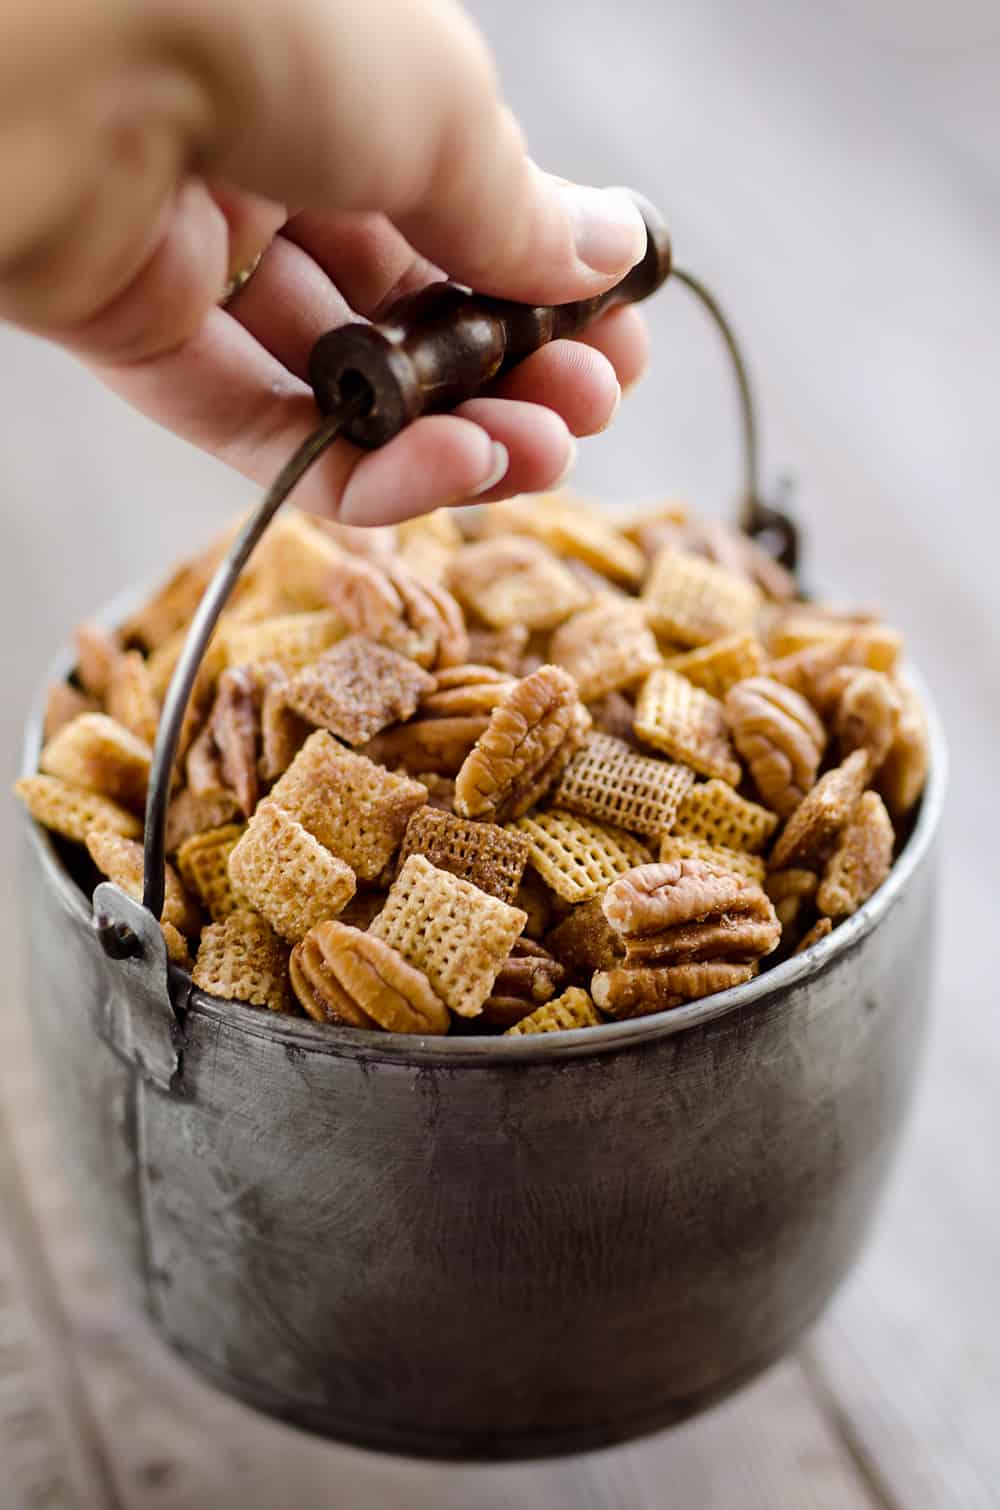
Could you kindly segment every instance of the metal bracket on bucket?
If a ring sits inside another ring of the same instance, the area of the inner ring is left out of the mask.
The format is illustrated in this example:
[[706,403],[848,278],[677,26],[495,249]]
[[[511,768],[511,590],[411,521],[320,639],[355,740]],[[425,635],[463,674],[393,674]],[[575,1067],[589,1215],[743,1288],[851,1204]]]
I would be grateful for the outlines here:
[[120,1057],[135,1065],[145,1077],[162,1090],[170,1091],[180,1066],[180,1026],[171,1000],[166,944],[162,930],[152,914],[115,885],[107,881],[96,888],[93,900],[95,932],[112,964],[108,973],[110,987],[103,1011],[101,1034]]

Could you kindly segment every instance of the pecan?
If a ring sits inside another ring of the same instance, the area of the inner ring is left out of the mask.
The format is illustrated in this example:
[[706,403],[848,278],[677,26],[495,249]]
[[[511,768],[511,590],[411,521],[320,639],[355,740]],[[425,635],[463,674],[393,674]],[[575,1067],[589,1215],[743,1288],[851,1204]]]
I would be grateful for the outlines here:
[[515,678],[507,676],[491,667],[471,664],[449,668],[437,675],[437,688],[422,699],[420,713],[422,717],[462,717],[491,712],[515,684]]
[[591,984],[592,999],[602,1012],[620,1019],[637,1017],[673,1008],[747,982],[757,973],[757,963],[732,963],[713,961],[658,967],[636,967],[624,966],[596,973]]
[[346,555],[331,571],[328,581],[329,599],[348,627],[418,662],[424,668],[455,665],[467,658],[468,640],[461,610],[451,594],[436,584],[420,580],[397,564],[382,564]]
[[635,708],[633,703],[620,692],[610,692],[603,699],[588,706],[595,731],[612,736],[637,748],[638,744],[635,738],[634,731]]
[[580,971],[611,968],[624,958],[624,944],[621,936],[610,924],[604,914],[601,897],[574,906],[568,915],[546,937],[546,945],[558,959],[572,971]]
[[826,740],[825,730],[809,703],[792,689],[767,677],[755,677],[736,684],[728,693],[725,702],[725,712],[737,750],[747,763],[755,785],[765,804],[781,816],[789,816],[814,783]]
[[566,974],[564,967],[543,947],[530,939],[517,939],[508,959],[501,967],[489,996],[483,1006],[483,1019],[495,1027],[507,1029],[527,1016],[538,1006],[552,1000],[561,986]]
[[502,703],[494,709],[487,727],[461,767],[456,780],[456,811],[463,816],[502,821],[518,818],[551,787],[582,738],[580,714],[590,723],[578,701],[574,679],[556,666],[545,666],[515,685]]
[[529,631],[525,625],[514,624],[498,630],[472,628],[468,631],[469,645],[468,655],[472,663],[489,665],[510,675],[517,675],[529,638]]
[[221,798],[229,792],[222,770],[220,754],[216,745],[211,722],[207,722],[191,743],[186,756],[187,787],[196,798]]
[[375,936],[334,921],[318,923],[292,951],[290,969],[293,991],[306,1012],[316,1020],[402,1033],[439,1034],[447,1032],[450,1020],[448,1011],[424,974],[403,958],[397,950]]
[[864,790],[870,771],[868,751],[860,749],[854,751],[841,765],[825,773],[806,795],[787,821],[772,851],[770,864],[774,868],[821,864]]
[[784,932],[798,928],[804,910],[814,899],[818,885],[818,876],[811,870],[795,866],[773,871],[767,876],[764,885],[767,893],[775,907],[775,911]]
[[430,772],[446,776],[456,776],[478,740],[489,727],[489,718],[485,713],[461,717],[417,719],[382,732],[374,737],[364,748],[363,753],[372,761],[392,768],[400,767],[411,774]]
[[100,704],[96,699],[80,691],[65,681],[58,681],[49,686],[47,694],[44,718],[44,737],[47,742],[62,728],[69,724],[82,713],[91,713],[100,711]]
[[877,793],[869,791],[862,796],[842,832],[837,846],[827,866],[817,892],[817,906],[821,914],[835,918],[850,916],[868,899],[887,877],[891,868],[895,836],[892,824],[882,799]]
[[290,680],[286,671],[276,662],[265,661],[256,664],[255,671],[261,695],[260,712],[260,745],[259,768],[262,779],[268,783],[278,778],[289,766],[310,732],[310,725],[287,705],[284,694]]
[[894,740],[902,708],[901,698],[889,676],[882,672],[858,668],[852,672],[838,700],[833,719],[833,729],[843,755],[858,750],[867,751],[871,770],[877,771],[886,758]]
[[920,702],[911,688],[904,684],[899,688],[902,706],[893,743],[878,774],[878,787],[893,817],[898,819],[908,814],[918,800],[924,788],[929,767],[929,742],[926,721]]
[[251,667],[243,666],[227,669],[220,677],[209,727],[219,756],[219,765],[225,786],[234,792],[245,816],[250,817],[255,809],[260,791],[257,766],[261,697],[259,685]]
[[76,676],[84,692],[100,701],[106,696],[113,667],[121,652],[121,647],[117,636],[110,633],[100,624],[88,621],[79,625],[75,634],[77,653]]
[[780,940],[780,929],[772,904],[760,886],[743,876],[696,859],[684,859],[637,867],[608,886],[602,905],[607,922],[624,938],[627,962],[670,964],[726,959],[749,960],[771,953]]

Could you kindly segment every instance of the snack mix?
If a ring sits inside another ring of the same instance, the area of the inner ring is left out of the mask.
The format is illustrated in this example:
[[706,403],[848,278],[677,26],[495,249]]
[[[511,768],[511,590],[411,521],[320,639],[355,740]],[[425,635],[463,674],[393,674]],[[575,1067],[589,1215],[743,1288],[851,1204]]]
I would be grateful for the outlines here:
[[[920,702],[900,674],[901,637],[873,614],[800,599],[792,579],[744,535],[665,503],[624,521],[562,493],[409,522],[392,532],[345,531],[290,510],[277,519],[248,566],[208,648],[184,721],[167,821],[168,868],[163,927],[169,959],[207,993],[323,1024],[414,1035],[481,1032],[518,1036],[578,1029],[669,1009],[751,980],[763,966],[812,948],[884,883],[926,781],[929,741]],[[30,815],[80,851],[92,884],[99,874],[140,898],[142,820],[158,714],[193,613],[232,532],[183,566],[117,631],[81,625],[75,675],[50,689],[39,772],[16,783]]]

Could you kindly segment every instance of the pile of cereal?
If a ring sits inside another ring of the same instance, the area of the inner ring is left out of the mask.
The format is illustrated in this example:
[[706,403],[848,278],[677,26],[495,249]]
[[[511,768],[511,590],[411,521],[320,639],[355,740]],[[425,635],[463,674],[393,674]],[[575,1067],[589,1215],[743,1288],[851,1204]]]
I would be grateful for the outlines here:
[[[901,637],[872,614],[800,600],[790,577],[743,535],[665,504],[625,523],[561,494],[513,501],[461,517],[443,511],[387,531],[345,531],[289,510],[272,525],[218,626],[188,707],[167,821],[168,874],[162,924],[171,958],[208,994],[336,1024],[401,1033],[442,1034],[452,1026],[518,1035],[582,1027],[667,1009],[752,979],[762,964],[808,948],[861,906],[890,873],[899,828],[917,804],[927,772],[927,735],[919,702],[898,673]],[[81,626],[75,676],[51,689],[39,773],[16,784],[38,822],[86,848],[96,871],[138,898],[142,882],[141,820],[159,711],[191,617],[227,540],[186,564],[116,634]]]

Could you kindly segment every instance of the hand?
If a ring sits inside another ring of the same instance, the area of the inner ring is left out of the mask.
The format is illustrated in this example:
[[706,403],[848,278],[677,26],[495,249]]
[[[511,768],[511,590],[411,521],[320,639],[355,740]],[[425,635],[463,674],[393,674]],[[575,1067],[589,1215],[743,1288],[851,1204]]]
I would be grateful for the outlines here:
[[[305,372],[310,347],[321,332],[359,316],[375,319],[399,296],[446,274],[487,293],[546,304],[588,297],[616,283],[643,252],[646,233],[625,195],[574,186],[541,174],[528,157],[516,123],[500,101],[490,59],[469,21],[451,0],[186,0],[146,0],[132,13],[117,0],[61,0],[58,22],[35,0],[8,0],[0,20],[0,313],[76,351],[116,391],[153,418],[262,483],[269,480],[316,421]],[[386,523],[473,497],[488,500],[553,486],[573,463],[573,439],[603,429],[646,360],[645,326],[628,306],[604,317],[579,341],[553,343],[455,414],[423,418],[377,453],[337,442],[296,493],[296,501],[349,523]],[[225,283],[263,251],[258,270],[224,310],[217,305]]]

